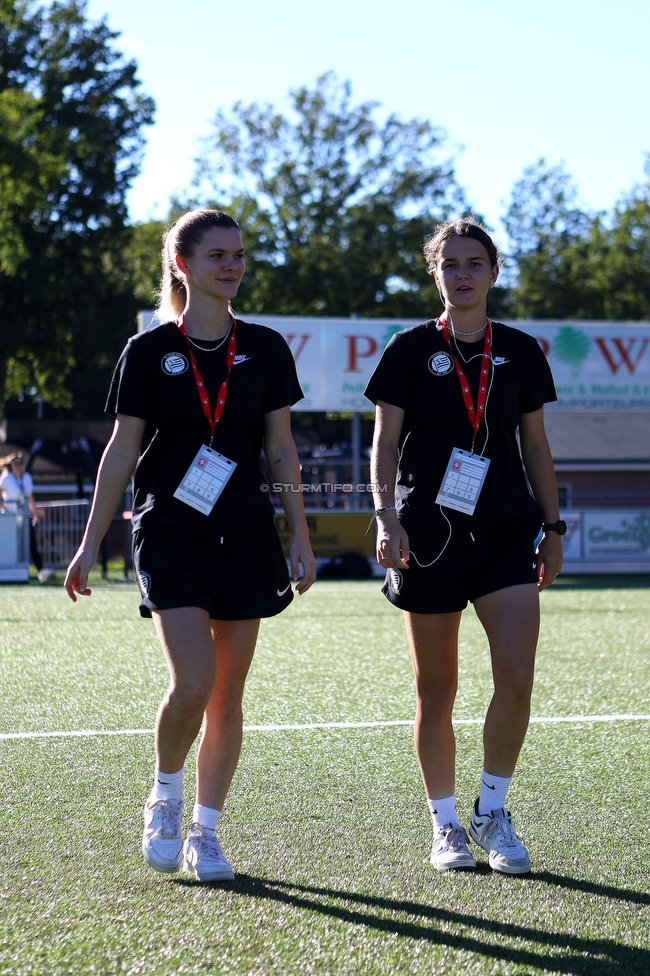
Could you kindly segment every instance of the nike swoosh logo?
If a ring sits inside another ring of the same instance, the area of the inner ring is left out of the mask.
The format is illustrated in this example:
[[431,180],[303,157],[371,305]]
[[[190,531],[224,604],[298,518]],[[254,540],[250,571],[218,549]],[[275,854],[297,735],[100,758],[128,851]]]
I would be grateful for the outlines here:
[[482,780],[483,785],[492,790],[494,790],[497,788],[493,785],[487,784],[486,782]]
[[235,358],[233,362],[233,365],[237,365],[242,363],[251,359],[251,357],[246,355],[242,355],[238,356],[235,356]]
[[291,583],[289,583],[285,589],[281,591],[278,588],[277,593],[277,597],[281,597],[290,589]]

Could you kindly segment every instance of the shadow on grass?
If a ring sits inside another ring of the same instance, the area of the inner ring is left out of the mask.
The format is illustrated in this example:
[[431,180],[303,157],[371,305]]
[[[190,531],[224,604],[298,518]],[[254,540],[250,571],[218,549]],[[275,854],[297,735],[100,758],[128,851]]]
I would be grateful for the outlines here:
[[650,905],[650,893],[633,891],[633,890],[604,885],[568,876],[558,875],[547,871],[542,871],[529,875],[530,880],[542,882],[553,886],[566,888],[615,900],[641,905]]
[[[356,892],[312,886],[241,874],[232,883],[210,885],[251,898],[265,899],[314,912],[346,923],[419,941],[474,953],[479,956],[557,973],[590,976],[645,976],[650,972],[650,950],[628,946],[610,939],[586,938],[562,932],[513,924],[411,901],[371,896]],[[517,884],[539,882],[640,905],[650,904],[650,895],[544,872],[510,880]],[[479,936],[465,934],[468,927],[493,936],[490,942],[482,941]],[[536,944],[539,950],[512,945],[513,939]],[[177,884],[195,886],[198,882],[178,879]],[[455,933],[447,929],[451,924],[460,930]],[[407,917],[395,918],[395,912]]]
[[561,574],[553,581],[553,589],[587,589],[591,590],[645,588],[650,587],[650,574],[639,574],[579,575]]

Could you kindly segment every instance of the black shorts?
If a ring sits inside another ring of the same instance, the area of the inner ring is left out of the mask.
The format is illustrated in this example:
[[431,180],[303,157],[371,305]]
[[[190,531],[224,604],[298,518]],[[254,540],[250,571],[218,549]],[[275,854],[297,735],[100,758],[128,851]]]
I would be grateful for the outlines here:
[[140,612],[143,617],[151,617],[152,611],[190,606],[204,608],[214,620],[253,619],[274,616],[286,608],[294,598],[286,562],[272,515],[264,515],[248,522],[233,524],[230,531],[215,535],[198,533],[181,525],[150,526],[135,531],[133,543],[134,569],[142,596]]
[[429,566],[443,548],[449,535],[449,527],[443,518],[439,526],[437,518],[435,528],[430,525],[419,528],[403,524],[408,535],[411,553],[407,570],[388,570],[382,592],[397,607],[408,612],[430,614],[462,611],[468,603],[488,594],[511,586],[537,582],[537,571],[535,563],[535,543],[541,528],[537,523],[520,526],[510,531],[476,530],[470,532],[454,528],[448,543],[441,556]]

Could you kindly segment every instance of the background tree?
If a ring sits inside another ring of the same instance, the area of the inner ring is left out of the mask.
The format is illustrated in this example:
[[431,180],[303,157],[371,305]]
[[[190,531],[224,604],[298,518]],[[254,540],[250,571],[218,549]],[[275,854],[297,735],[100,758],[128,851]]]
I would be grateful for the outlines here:
[[524,177],[514,186],[512,202],[505,219],[518,269],[517,283],[510,298],[516,315],[539,318],[576,319],[635,320],[650,319],[650,162],[646,163],[647,182],[635,188],[608,213],[588,214],[576,206],[577,192],[570,178],[561,167],[547,167],[542,159],[524,172]]
[[561,166],[550,167],[541,159],[535,164],[525,169],[522,178],[513,186],[512,201],[503,221],[511,242],[511,254],[517,269],[516,285],[513,289],[511,299],[513,313],[519,317],[552,318],[575,317],[584,300],[584,288],[580,276],[584,259],[584,246],[589,237],[593,218],[577,205],[578,192],[570,177]]
[[130,239],[126,221],[125,193],[138,170],[143,142],[142,127],[152,121],[153,103],[139,92],[135,63],[126,61],[111,45],[116,36],[105,24],[86,21],[84,1],[66,0],[47,7],[31,3],[0,0],[0,176],[0,228],[4,237],[0,252],[0,406],[26,386],[36,387],[46,403],[73,409],[78,416],[100,415],[110,371],[126,336],[132,332],[138,304],[129,283],[124,254]]
[[171,223],[179,214],[172,212],[167,221],[153,220],[131,224],[129,231],[129,241],[125,256],[128,267],[129,285],[141,308],[152,309],[156,301],[162,272],[161,252],[163,235]]
[[402,120],[391,114],[382,124],[375,118],[377,103],[352,104],[350,83],[339,84],[332,72],[319,78],[314,89],[300,88],[290,93],[290,113],[282,114],[269,105],[237,103],[229,113],[217,112],[213,135],[205,141],[196,181],[199,194],[241,219],[245,233],[249,269],[237,304],[249,311],[284,314],[400,316],[433,314],[440,306],[434,284],[426,274],[421,250],[424,238],[441,218],[463,211],[464,199],[449,161],[441,157],[442,133],[426,120]]
[[591,268],[590,281],[592,295],[598,296],[593,306],[595,313],[593,317],[616,320],[641,320],[650,321],[650,156],[646,162],[647,181],[636,188],[615,207],[608,227],[604,228],[600,222],[595,223],[592,232],[589,251]]

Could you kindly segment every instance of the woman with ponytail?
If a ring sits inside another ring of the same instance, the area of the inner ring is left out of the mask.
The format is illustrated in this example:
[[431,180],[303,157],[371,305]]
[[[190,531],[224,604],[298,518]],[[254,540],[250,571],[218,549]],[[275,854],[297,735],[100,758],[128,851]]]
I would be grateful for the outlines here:
[[[261,619],[282,612],[294,597],[260,465],[262,447],[274,480],[286,486],[282,498],[291,531],[290,563],[298,594],[304,594],[316,577],[300,492],[300,469],[290,427],[290,405],[303,398],[288,345],[276,331],[237,319],[231,307],[246,267],[238,222],[223,212],[204,209],[184,214],[165,235],[158,327],[130,339],[115,370],[106,409],[115,419],[115,428],[100,465],[93,504],[83,541],[68,570],[65,585],[71,599],[90,594],[87,582],[100,544],[129,481],[133,475],[134,564],[141,591],[140,615],[152,618],[169,669],[170,685],[159,707],[156,722],[156,766],[153,788],[145,806],[142,851],[149,866],[160,872],[175,872],[182,866],[200,881],[233,879],[234,875],[214,833],[240,753],[242,738],[242,698]],[[182,838],[184,761],[203,724],[197,759],[197,794],[185,843]]]

